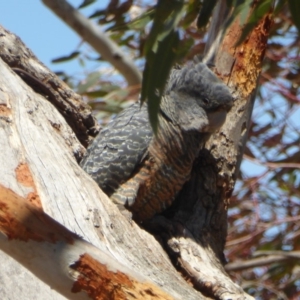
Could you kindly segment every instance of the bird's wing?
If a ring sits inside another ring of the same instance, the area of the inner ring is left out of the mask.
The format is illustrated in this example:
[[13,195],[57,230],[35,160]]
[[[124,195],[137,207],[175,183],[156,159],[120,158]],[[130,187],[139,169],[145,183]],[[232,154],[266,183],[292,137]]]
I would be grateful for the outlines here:
[[94,179],[106,194],[110,195],[125,181],[129,179],[135,168],[139,164],[147,149],[152,138],[152,130],[149,123],[147,108],[145,104],[141,107],[139,103],[136,103],[126,109],[107,125],[94,140],[88,148],[87,152],[81,163],[81,167]]

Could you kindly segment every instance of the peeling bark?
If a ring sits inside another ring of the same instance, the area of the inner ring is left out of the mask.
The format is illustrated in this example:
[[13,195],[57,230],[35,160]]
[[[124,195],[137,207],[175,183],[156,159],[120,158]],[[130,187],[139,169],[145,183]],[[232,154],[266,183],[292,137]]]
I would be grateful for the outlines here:
[[0,185],[0,233],[1,249],[25,266],[38,277],[54,289],[70,299],[168,299],[175,299],[141,276],[127,269],[107,254],[88,243],[52,219],[41,210],[33,205],[10,190]]
[[[210,53],[210,57],[215,57],[215,71],[230,87],[236,99],[234,106],[229,112],[225,123],[219,131],[210,138],[206,145],[205,149],[200,152],[198,159],[194,165],[191,178],[185,185],[170,209],[163,214],[165,219],[160,216],[152,220],[148,227],[157,237],[173,260],[173,264],[186,276],[193,282],[195,288],[216,299],[253,299],[245,294],[242,289],[231,281],[223,266],[226,262],[223,252],[227,235],[227,211],[242,157],[254,102],[257,82],[261,69],[262,62],[267,44],[268,33],[271,26],[271,15],[266,15],[245,41],[239,47],[235,46],[240,36],[242,30],[238,18],[228,29],[224,39],[217,49],[216,54]],[[213,31],[209,32],[210,40],[219,35],[221,28],[212,24],[211,27]],[[219,20],[221,1],[212,19],[220,25]]]
[[[19,196],[34,204],[54,219],[102,251],[109,254],[115,261],[120,263],[128,269],[146,279],[164,290],[166,294],[175,299],[206,299],[182,278],[180,274],[175,270],[168,257],[157,241],[152,236],[124,217],[115,206],[99,188],[96,184],[77,164],[74,153],[82,147],[73,132],[60,113],[47,99],[34,91],[6,64],[0,59],[0,138],[1,142],[0,169],[0,184],[4,187],[11,190]],[[61,299],[58,295],[48,290],[38,279],[28,275],[21,277],[26,270],[8,258],[1,251],[2,265],[0,272],[0,277],[6,286],[1,286],[2,294],[9,299],[28,298],[27,288],[34,291],[30,298],[38,297],[44,299]],[[2,238],[0,246],[5,247],[7,241],[9,246],[5,253],[11,254],[14,247],[19,248],[17,240],[7,240],[9,229],[16,229],[15,234],[23,229],[19,227],[15,227],[8,223],[7,230],[2,229]],[[26,243],[32,243],[32,249],[38,250],[41,245],[33,231]],[[41,204],[31,201],[30,193],[35,193]],[[18,280],[22,278],[17,288],[8,282]],[[11,220],[5,213],[5,207],[0,207],[4,214],[3,220]],[[49,224],[44,223],[44,230],[46,235]],[[0,199],[5,198],[4,194],[0,192]],[[23,221],[30,221],[25,215]],[[38,211],[31,211],[35,216]],[[44,262],[48,259],[46,255]]]
[[[79,159],[84,150],[78,140],[85,146],[97,130],[93,131],[95,124],[79,97],[74,94],[32,56],[29,50],[19,46],[19,41],[2,29],[0,40],[1,58],[11,67],[21,68],[45,83],[67,108],[51,103],[51,94],[47,99],[34,91],[4,63],[0,60],[0,136],[2,152],[0,156],[0,184],[38,207],[73,232],[78,234],[100,250],[105,252],[127,268],[160,287],[171,297],[179,299],[206,299],[210,296],[214,299],[253,299],[230,279],[223,266],[225,259],[223,253],[227,232],[227,211],[242,154],[253,105],[253,97],[270,26],[270,17],[266,16],[246,41],[235,49],[235,45],[241,30],[239,24],[233,23],[216,55],[216,72],[232,89],[237,99],[223,127],[211,138],[195,163],[190,181],[186,184],[172,207],[146,224],[146,228],[154,234],[156,239],[133,222],[128,221],[101,191],[98,187],[78,166],[75,159]],[[97,272],[97,268],[92,268],[92,260],[87,256],[83,256],[72,266],[81,272]],[[92,298],[97,287],[93,291],[83,278],[73,286],[74,291],[82,290],[82,285]],[[75,104],[69,102],[68,98],[76,99]],[[18,62],[18,50],[23,58]],[[9,232],[2,229],[1,232],[8,236]],[[0,270],[0,277],[6,276]],[[107,293],[116,290],[108,288]],[[124,294],[115,294],[122,298]],[[109,274],[110,279],[116,274]],[[66,123],[64,119],[73,121]],[[2,205],[1,212],[6,209]],[[154,298],[152,293],[148,299]],[[40,286],[37,280],[35,285]]]
[[[15,68],[17,73],[26,80],[30,80],[30,76],[35,78],[41,83],[39,84],[32,79],[29,84],[34,90],[43,95],[55,106],[70,126],[82,145],[86,147],[93,138],[99,131],[99,126],[95,118],[92,116],[90,108],[82,101],[82,98],[73,91],[63,82],[40,62],[38,60],[34,54],[28,49],[18,37],[12,34],[7,30],[0,26],[0,31],[1,35],[0,40],[0,56],[11,68]],[[79,147],[74,153],[79,161],[84,151]],[[59,131],[59,126],[53,122],[53,127],[56,127]],[[22,71],[30,75],[28,76],[22,76]]]

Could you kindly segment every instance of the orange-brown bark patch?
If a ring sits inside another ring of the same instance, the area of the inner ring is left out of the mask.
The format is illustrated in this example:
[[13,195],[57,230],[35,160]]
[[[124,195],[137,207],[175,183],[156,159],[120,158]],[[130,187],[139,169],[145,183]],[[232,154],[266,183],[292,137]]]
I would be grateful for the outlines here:
[[42,206],[40,198],[38,194],[35,191],[33,192],[28,193],[26,197],[28,201],[37,207],[41,209],[42,209]]
[[39,208],[33,205],[26,200],[15,193],[11,190],[0,185],[0,232],[2,232],[10,239],[18,239],[24,241],[32,240],[37,241],[54,243],[60,241],[68,243],[73,243],[74,239],[78,238],[78,236],[71,232],[47,215]]
[[[272,24],[272,15],[270,13],[265,15],[255,28],[241,44],[236,47],[236,44],[240,37],[242,30],[239,18],[237,19],[227,32],[223,42],[221,51],[219,51],[222,61],[222,56],[226,52],[229,56],[235,60],[233,68],[228,77],[233,85],[238,87],[239,94],[246,98],[257,88],[257,80],[261,71],[262,62],[266,50],[269,30]],[[223,78],[227,76],[223,76]]]
[[23,185],[27,187],[33,187],[34,189],[34,182],[30,171],[28,165],[24,163],[20,163],[16,169],[15,169],[17,181]]
[[119,271],[114,272],[108,269],[107,266],[100,263],[89,255],[84,253],[80,258],[72,267],[81,274],[73,285],[72,292],[76,293],[84,290],[92,299],[102,300],[106,299],[117,300],[143,299],[147,300],[154,299],[165,299],[163,300],[173,299],[172,297],[153,284],[145,282],[140,282],[126,274]]
[[16,176],[17,181],[23,185],[27,187],[31,187],[33,190],[33,192],[30,192],[26,197],[28,201],[40,208],[42,208],[41,200],[40,199],[38,194],[37,193],[35,184],[30,170],[27,164],[25,163],[20,163],[15,170]]
[[8,106],[4,104],[0,104],[0,116],[4,116],[6,117],[11,115],[11,109],[7,107]]

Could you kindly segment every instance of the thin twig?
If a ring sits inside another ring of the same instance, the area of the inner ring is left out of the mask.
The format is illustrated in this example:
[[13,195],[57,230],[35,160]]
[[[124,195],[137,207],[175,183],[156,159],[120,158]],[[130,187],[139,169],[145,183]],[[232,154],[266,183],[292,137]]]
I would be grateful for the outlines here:
[[141,73],[134,64],[132,60],[130,60],[118,46],[118,45],[109,38],[109,36],[100,30],[99,26],[97,26],[83,15],[66,1],[64,0],[42,0],[42,2],[75,31],[77,32],[80,37],[91,45],[103,58],[105,60],[112,64],[125,78],[130,86],[140,84],[142,79]]

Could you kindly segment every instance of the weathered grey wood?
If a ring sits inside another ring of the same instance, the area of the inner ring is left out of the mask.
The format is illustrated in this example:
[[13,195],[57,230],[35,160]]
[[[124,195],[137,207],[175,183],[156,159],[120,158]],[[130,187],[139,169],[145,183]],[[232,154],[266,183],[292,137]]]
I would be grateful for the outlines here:
[[[37,94],[1,61],[0,66],[0,138],[1,142],[0,169],[0,178],[1,184],[11,189],[20,195],[32,201],[40,198],[44,211],[72,231],[82,236],[97,247],[110,253],[115,259],[134,271],[142,275],[160,286],[171,295],[179,299],[186,297],[190,299],[205,299],[188,284],[174,268],[162,248],[152,236],[124,217],[119,211],[100,190],[90,177],[83,172],[75,160],[73,147],[78,147],[78,142],[75,136],[55,107],[39,94]],[[26,297],[27,281],[19,283],[23,288],[24,293],[17,296],[21,298]],[[28,183],[24,178],[15,174],[32,176],[32,182]],[[28,166],[29,171],[25,172],[21,166]],[[6,276],[0,269],[1,277]],[[37,289],[40,289],[40,283],[37,283]],[[31,193],[35,193],[35,197],[31,197]],[[11,289],[7,294],[14,293]]]
[[[0,183],[32,201],[38,203],[39,198],[45,211],[72,231],[80,235],[100,249],[107,251],[118,261],[157,284],[172,295],[180,299],[206,299],[188,284],[172,265],[169,257],[154,238],[124,217],[95,184],[78,166],[75,159],[76,153],[82,150],[81,145],[61,114],[48,100],[32,91],[29,86],[1,62],[0,69],[0,166]],[[224,245],[226,236],[227,201],[233,188],[240,136],[245,134],[245,124],[249,119],[251,107],[245,105],[247,99],[240,99],[230,113],[224,127],[211,139],[194,168],[192,178],[179,196],[178,201],[166,214],[169,219],[157,220],[152,229],[160,229],[160,238],[170,256],[187,278],[195,278],[194,284],[198,289],[213,293],[221,299],[252,299],[231,281],[222,266]],[[6,31],[2,40],[0,36],[1,55],[10,66],[15,66],[18,56],[22,58],[22,65],[28,65],[27,57],[35,74],[44,73],[45,69],[24,47],[15,47],[15,42],[19,45],[17,40]],[[67,95],[69,90],[64,91],[65,87],[47,70],[52,82],[56,82],[62,95]],[[75,97],[79,101],[69,113],[75,116],[80,108],[80,100]],[[228,61],[222,71],[229,72],[232,62]],[[28,175],[32,175],[32,182],[28,183],[22,176]],[[27,285],[24,281],[24,292]],[[224,56],[220,61],[225,62]]]
[[98,299],[110,299],[113,293],[115,299],[138,299],[143,295],[146,300],[150,300],[148,296],[150,290],[156,300],[169,300],[174,299],[159,287],[140,275],[127,268],[107,253],[95,247],[64,227],[46,214],[40,209],[15,193],[10,189],[0,185],[0,248],[27,268],[40,279],[69,299],[79,300]]
[[[32,75],[46,87],[48,99],[60,112],[66,121],[70,126],[82,145],[86,147],[93,138],[99,131],[99,126],[96,120],[92,115],[91,111],[87,105],[83,102],[81,97],[73,91],[62,81],[37,59],[30,49],[29,50],[19,38],[7,30],[0,26],[0,56],[10,67],[20,69]],[[78,159],[82,158],[83,150],[78,147],[77,152],[74,153]],[[33,84],[43,95],[45,92],[39,85]]]
[[43,3],[72,28],[83,40],[91,45],[101,56],[118,70],[126,79],[129,85],[133,86],[140,85],[142,78],[141,73],[132,61],[122,50],[109,36],[107,32],[102,32],[99,27],[94,22],[87,18],[66,1],[58,0],[43,0]]
[[[236,98],[234,105],[228,114],[225,124],[210,138],[205,147],[199,154],[198,159],[194,165],[191,178],[185,185],[172,206],[164,213],[166,220],[157,219],[152,221],[150,228],[155,234],[159,235],[166,250],[174,260],[181,271],[189,277],[198,290],[204,291],[218,299],[254,299],[242,291],[241,287],[233,283],[222,266],[227,262],[223,253],[227,235],[227,212],[232,191],[236,180],[246,138],[252,110],[257,79],[260,71],[259,67],[266,42],[264,32],[268,27],[258,30],[253,34],[252,45],[242,45],[237,49],[235,45],[240,35],[240,25],[237,20],[228,31],[223,42],[217,37],[224,28],[222,27],[225,21],[221,22],[220,18],[225,16],[222,10],[226,9],[226,1],[219,1],[212,19],[211,30],[208,34],[210,38],[210,46],[213,45],[213,50],[205,60],[210,61],[215,58],[215,71],[228,85]],[[242,80],[239,80],[239,70],[244,70]],[[240,55],[248,47],[247,55]],[[255,55],[251,49],[257,48]],[[253,56],[258,60],[248,59]],[[261,39],[261,43],[256,42]]]
[[0,276],[0,283],[1,281],[0,289],[1,299],[9,300],[26,299],[64,300],[67,299],[60,294],[53,290],[47,285],[41,281],[24,267],[17,262],[12,258],[0,250],[1,267]]

